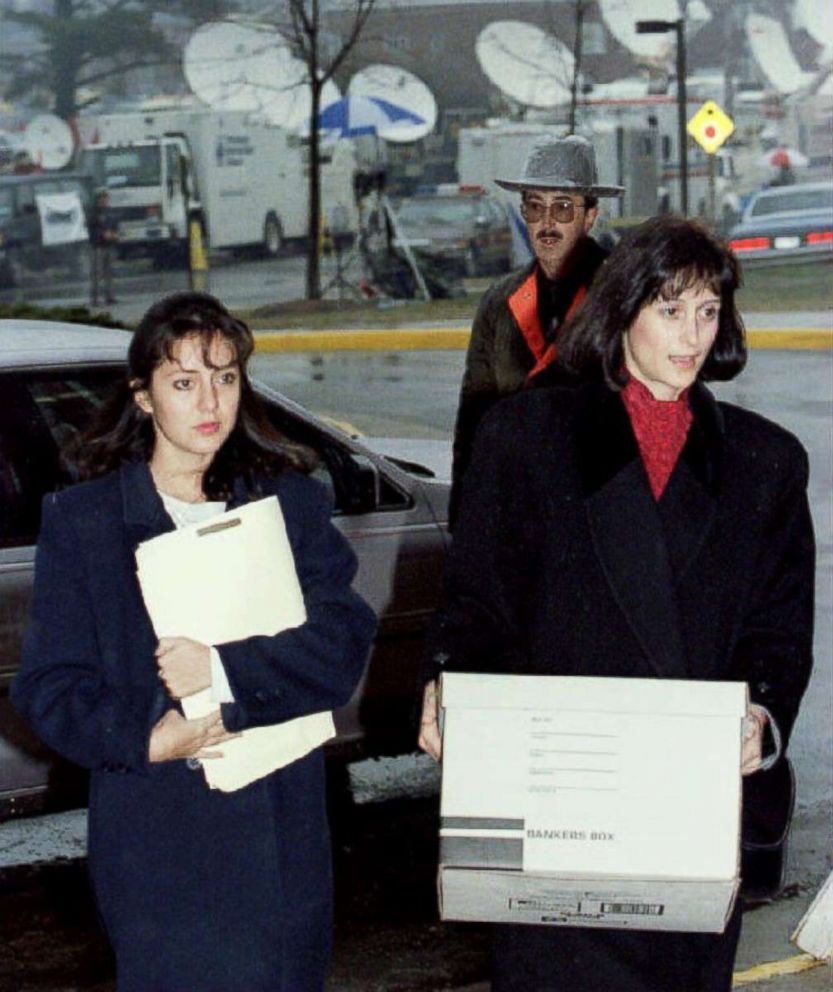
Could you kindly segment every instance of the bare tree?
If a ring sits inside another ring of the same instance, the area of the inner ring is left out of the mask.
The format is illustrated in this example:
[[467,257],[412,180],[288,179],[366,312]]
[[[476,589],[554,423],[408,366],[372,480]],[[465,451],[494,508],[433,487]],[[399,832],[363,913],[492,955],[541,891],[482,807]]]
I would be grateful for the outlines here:
[[[306,298],[317,299],[321,297],[321,285],[318,247],[321,233],[321,168],[318,119],[321,108],[321,96],[324,85],[332,79],[358,40],[375,5],[375,0],[284,0],[276,12],[276,22],[299,58],[306,66],[311,96],[311,117],[309,135],[309,238],[306,277]],[[288,19],[279,17],[283,13],[288,14]]]
[[[149,0],[54,0],[50,9],[7,10],[4,14],[5,21],[13,21],[27,29],[33,38],[33,49],[19,53],[3,52],[8,81],[5,94],[11,98],[29,96],[49,104],[57,115],[71,120],[85,102],[78,94],[84,89],[95,91],[108,80],[137,68],[171,64],[179,59],[179,51],[172,48],[156,15],[160,13],[160,4]],[[219,11],[219,0],[173,0],[164,7],[166,14],[199,21]],[[227,13],[230,5],[224,1],[223,6]]]

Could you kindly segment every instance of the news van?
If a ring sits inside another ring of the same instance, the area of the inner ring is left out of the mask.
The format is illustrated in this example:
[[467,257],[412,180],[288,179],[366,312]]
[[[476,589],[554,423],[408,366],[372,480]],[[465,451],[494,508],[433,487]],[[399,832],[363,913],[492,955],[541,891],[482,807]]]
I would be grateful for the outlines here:
[[[308,232],[308,193],[309,149],[307,141],[292,132],[239,111],[217,111],[206,108],[106,114],[80,119],[81,148],[77,167],[92,177],[95,186],[109,190],[109,206],[117,224],[120,255],[145,254],[161,260],[187,257],[189,225],[197,222],[210,249],[261,248],[267,255],[276,256],[286,241],[304,239]],[[322,147],[321,189],[324,220],[336,210],[340,225],[354,235],[359,226],[353,190],[355,156],[350,142],[344,141]]]

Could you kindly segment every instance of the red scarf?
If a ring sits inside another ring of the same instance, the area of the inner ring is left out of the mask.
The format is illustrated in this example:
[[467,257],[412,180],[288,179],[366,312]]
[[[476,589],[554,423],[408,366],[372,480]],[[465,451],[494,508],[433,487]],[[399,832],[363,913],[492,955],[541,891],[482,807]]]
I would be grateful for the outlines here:
[[631,376],[622,393],[622,398],[630,419],[654,497],[658,501],[664,490],[682,451],[692,420],[692,415],[688,405],[687,390],[675,401],[662,401],[655,399],[646,386]]

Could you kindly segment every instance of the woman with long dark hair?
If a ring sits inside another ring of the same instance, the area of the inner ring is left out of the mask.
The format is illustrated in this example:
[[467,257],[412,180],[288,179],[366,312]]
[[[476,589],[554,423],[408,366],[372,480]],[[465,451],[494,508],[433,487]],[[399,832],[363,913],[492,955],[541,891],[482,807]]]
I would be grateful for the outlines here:
[[[349,588],[357,566],[352,552],[330,521],[330,498],[319,484],[302,474],[307,455],[277,434],[260,408],[245,371],[254,340],[248,327],[208,294],[181,292],[150,307],[131,340],[125,381],[72,454],[81,483],[45,498],[37,552],[32,616],[11,698],[43,740],[65,757],[90,770],[89,865],[100,914],[115,952],[119,992],[322,992],[331,946],[331,873],[321,748],[233,792],[210,789],[200,766],[221,757],[225,742],[240,733],[345,704],[359,680],[375,624],[370,608]],[[268,495],[278,497],[306,609],[306,623],[276,634],[209,646],[184,637],[155,638],[137,580],[134,553],[139,543],[180,526],[199,523],[225,510]],[[217,709],[200,719],[185,719],[178,700],[208,689]]]
[[[748,779],[770,777],[774,791],[759,790],[758,802],[784,807],[780,767],[811,667],[815,545],[806,494],[807,455],[794,436],[754,413],[715,400],[703,381],[732,379],[746,363],[745,333],[733,299],[740,280],[737,263],[725,245],[695,221],[666,217],[647,221],[615,248],[578,313],[559,341],[560,359],[584,384],[573,389],[533,388],[500,404],[483,423],[463,489],[425,697],[420,744],[438,759],[441,755],[432,680],[441,671],[746,681],[751,697],[740,772]],[[495,926],[494,992],[729,992],[740,925],[739,904],[721,934],[661,933],[521,925]]]

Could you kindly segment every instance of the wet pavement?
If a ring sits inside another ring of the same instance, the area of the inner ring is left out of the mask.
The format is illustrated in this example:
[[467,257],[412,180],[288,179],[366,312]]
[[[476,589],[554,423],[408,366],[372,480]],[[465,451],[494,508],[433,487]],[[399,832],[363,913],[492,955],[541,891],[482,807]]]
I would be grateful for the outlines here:
[[[436,795],[417,798],[394,798],[337,808],[333,813],[336,910],[334,962],[328,992],[437,992],[450,989],[488,992],[488,926],[439,922],[435,892],[437,816]],[[5,952],[0,959],[0,992],[114,992],[112,963],[107,944],[99,929],[82,858],[75,858],[0,869],[0,928]],[[777,970],[800,953],[788,940],[830,867],[830,820],[827,811],[799,811],[793,830],[785,893],[779,900],[746,910],[736,970],[743,984],[769,992],[819,992],[830,989],[833,975],[829,964],[796,974],[778,975]],[[64,839],[83,836],[83,816],[64,814]],[[70,841],[67,851],[78,854]]]

